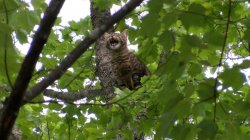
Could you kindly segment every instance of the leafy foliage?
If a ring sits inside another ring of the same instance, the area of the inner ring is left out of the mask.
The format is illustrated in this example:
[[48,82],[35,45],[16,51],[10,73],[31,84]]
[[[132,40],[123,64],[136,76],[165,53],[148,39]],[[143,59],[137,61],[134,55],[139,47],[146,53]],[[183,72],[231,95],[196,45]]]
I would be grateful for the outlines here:
[[[167,138],[180,140],[185,139],[249,139],[250,125],[249,127],[250,102],[249,68],[250,64],[249,57],[250,29],[249,31],[250,16],[249,1],[225,0],[216,1],[202,0],[150,0],[139,7],[126,17],[132,22],[121,21],[118,27],[121,31],[125,27],[129,29],[129,41],[139,46],[136,53],[149,68],[152,76],[142,78],[143,86],[134,91],[116,89],[117,96],[106,107],[99,98],[82,100],[74,103],[68,103],[54,99],[57,103],[53,102],[32,104],[26,104],[21,110],[16,124],[22,133],[24,139],[47,139],[51,138],[58,139],[68,137],[68,139],[113,139],[120,135],[127,139],[132,139],[135,128],[138,133],[143,133],[150,139],[158,139]],[[32,0],[30,4],[19,0],[0,0],[0,85],[9,85],[6,75],[7,69],[13,83],[16,76],[23,57],[16,49],[16,42],[23,44],[27,43],[40,19],[41,14],[47,5],[43,0]],[[40,66],[32,78],[31,85],[34,85],[45,76],[91,31],[90,17],[86,17],[78,22],[69,21],[67,26],[62,25],[59,18],[39,59]],[[83,89],[100,88],[100,84],[95,74],[95,47],[91,46],[83,55],[65,74],[62,78],[55,82],[50,88],[67,91],[78,91]],[[97,6],[111,7],[113,3],[118,5],[118,1],[114,0],[108,2],[104,0],[95,0]],[[0,91],[2,100],[7,96],[7,91]],[[35,102],[44,99],[42,95],[33,101]],[[29,4],[35,9],[30,11]]]

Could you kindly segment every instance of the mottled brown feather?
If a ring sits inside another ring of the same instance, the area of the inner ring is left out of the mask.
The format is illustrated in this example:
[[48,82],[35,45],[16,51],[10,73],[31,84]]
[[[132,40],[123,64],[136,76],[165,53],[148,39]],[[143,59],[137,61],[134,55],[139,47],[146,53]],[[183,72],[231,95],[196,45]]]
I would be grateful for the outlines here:
[[122,33],[105,33],[104,37],[107,42],[107,48],[112,51],[112,59],[111,64],[112,62],[112,68],[116,75],[117,75],[116,82],[117,87],[122,89],[125,87],[129,88],[131,91],[141,85],[140,78],[151,73],[149,71],[145,64],[138,59],[133,53],[128,50],[127,45],[127,33],[126,31]]

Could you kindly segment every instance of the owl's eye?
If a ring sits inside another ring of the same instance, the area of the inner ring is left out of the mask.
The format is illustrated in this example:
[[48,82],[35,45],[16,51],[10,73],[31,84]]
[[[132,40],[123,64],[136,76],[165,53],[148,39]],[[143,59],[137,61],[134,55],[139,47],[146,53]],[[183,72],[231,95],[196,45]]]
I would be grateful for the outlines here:
[[110,39],[109,43],[110,41],[110,45],[114,46],[118,44],[119,42],[119,41],[113,38],[111,39]]

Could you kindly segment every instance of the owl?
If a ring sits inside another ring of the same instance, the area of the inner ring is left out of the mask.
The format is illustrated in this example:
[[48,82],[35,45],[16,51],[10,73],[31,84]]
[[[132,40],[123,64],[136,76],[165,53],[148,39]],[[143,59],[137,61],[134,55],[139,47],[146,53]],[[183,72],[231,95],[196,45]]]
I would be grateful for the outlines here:
[[105,33],[104,36],[106,42],[106,46],[111,52],[111,60],[113,72],[115,73],[117,78],[115,79],[114,79],[116,84],[115,84],[118,88],[122,89],[126,87],[131,90],[132,90],[136,88],[141,85],[140,81],[141,77],[149,75],[150,73],[148,69],[145,64],[140,61],[132,52],[130,52],[127,46],[127,30],[123,31],[125,32],[119,33]]

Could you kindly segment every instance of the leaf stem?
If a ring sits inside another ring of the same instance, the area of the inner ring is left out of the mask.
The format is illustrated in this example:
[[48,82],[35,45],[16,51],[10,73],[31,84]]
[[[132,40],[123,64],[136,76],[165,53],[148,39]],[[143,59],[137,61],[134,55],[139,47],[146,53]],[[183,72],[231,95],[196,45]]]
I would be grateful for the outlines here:
[[[9,86],[12,88],[13,88],[13,85],[10,79],[8,68],[7,61],[7,39],[8,37],[6,32],[4,39],[4,63],[5,71]],[[4,12],[5,10],[6,23],[8,26],[9,22],[8,11],[7,9],[6,2],[7,1],[3,0]]]

